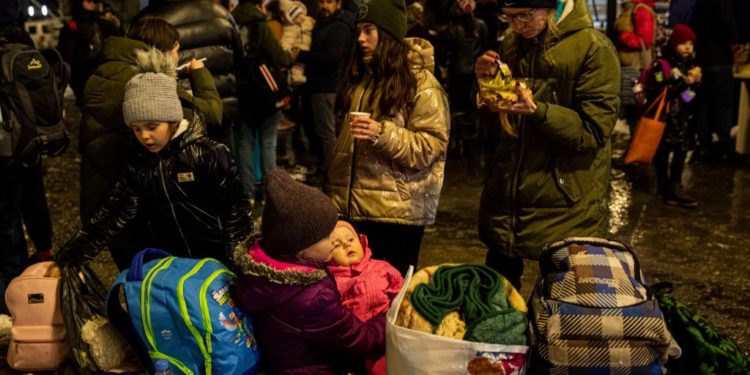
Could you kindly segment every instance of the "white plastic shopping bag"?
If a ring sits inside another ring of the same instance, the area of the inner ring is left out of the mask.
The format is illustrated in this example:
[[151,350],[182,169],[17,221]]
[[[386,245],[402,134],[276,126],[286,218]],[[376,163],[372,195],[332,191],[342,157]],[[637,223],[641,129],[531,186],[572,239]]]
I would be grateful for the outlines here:
[[401,303],[410,284],[414,270],[412,265],[408,271],[401,290],[394,300],[387,314],[386,331],[386,361],[388,374],[433,375],[484,374],[524,375],[526,371],[527,354],[529,350],[529,346],[491,344],[479,343],[459,340],[427,333],[395,325]]

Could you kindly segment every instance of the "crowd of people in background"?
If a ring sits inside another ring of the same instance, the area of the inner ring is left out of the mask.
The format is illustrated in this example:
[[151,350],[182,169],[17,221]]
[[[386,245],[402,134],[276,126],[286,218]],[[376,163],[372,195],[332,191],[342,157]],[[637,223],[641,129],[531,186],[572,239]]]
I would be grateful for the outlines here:
[[[365,235],[366,256],[387,261],[401,273],[417,263],[424,229],[435,222],[447,158],[465,159],[471,172],[486,177],[479,207],[479,236],[488,249],[486,261],[520,290],[524,259],[537,259],[544,243],[573,235],[606,237],[613,130],[620,116],[633,132],[645,108],[636,95],[641,88],[651,103],[663,93],[670,105],[665,114],[667,129],[654,161],[658,199],[680,207],[697,207],[700,199],[685,193],[681,175],[690,150],[694,160],[722,163],[737,161],[731,138],[733,100],[732,64],[739,54],[741,38],[731,0],[672,0],[668,18],[658,12],[653,0],[631,0],[622,4],[629,18],[612,26],[611,38],[595,29],[584,0],[372,0],[361,5],[358,0],[153,0],[132,18],[122,18],[102,0],[78,0],[60,35],[58,48],[73,70],[70,85],[82,114],[78,151],[81,156],[81,229],[56,256],[60,264],[88,259],[107,246],[120,270],[128,267],[132,254],[146,246],[162,247],[179,256],[216,258],[252,273],[241,278],[240,302],[258,317],[259,337],[270,342],[299,343],[299,362],[288,362],[286,356],[269,357],[272,367],[326,369],[333,365],[309,341],[341,346],[361,357],[375,360],[383,354],[383,314],[362,321],[335,299],[336,286],[319,272],[333,250],[331,235],[339,219],[346,220],[347,237]],[[0,197],[2,284],[21,273],[28,260],[21,222],[27,226],[40,260],[51,257],[51,229],[40,164],[20,171],[3,171],[9,191]],[[516,87],[514,104],[477,109],[475,80],[495,76],[503,63],[526,84]],[[323,191],[288,184],[276,158],[280,124],[291,128],[296,159],[307,173],[291,175]],[[320,317],[299,323],[327,328],[315,337],[299,337],[273,322],[279,314],[289,317],[304,308],[320,309]],[[18,9],[3,6],[0,34],[7,40],[30,43],[19,30]],[[239,255],[232,252],[257,229],[251,219],[252,209],[264,207],[259,240]],[[305,284],[274,285],[290,268],[306,280]],[[261,297],[280,303],[266,308],[242,301]],[[291,299],[288,294],[305,288],[304,299]],[[638,81],[643,71],[649,72],[648,88]],[[498,113],[509,115],[509,124],[501,127]]]

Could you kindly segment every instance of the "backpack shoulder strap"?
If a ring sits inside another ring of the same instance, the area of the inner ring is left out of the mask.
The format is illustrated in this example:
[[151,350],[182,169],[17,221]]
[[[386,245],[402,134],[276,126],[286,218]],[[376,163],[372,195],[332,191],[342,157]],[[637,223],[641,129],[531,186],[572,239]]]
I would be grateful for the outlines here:
[[667,81],[671,79],[671,66],[668,60],[661,58],[657,60],[664,74],[664,77]]
[[150,374],[154,372],[153,364],[145,344],[137,332],[128,313],[122,306],[120,302],[120,293],[124,288],[128,271],[127,270],[120,273],[108,293],[106,303],[106,312],[108,320],[117,331],[127,342],[143,368],[147,369]]

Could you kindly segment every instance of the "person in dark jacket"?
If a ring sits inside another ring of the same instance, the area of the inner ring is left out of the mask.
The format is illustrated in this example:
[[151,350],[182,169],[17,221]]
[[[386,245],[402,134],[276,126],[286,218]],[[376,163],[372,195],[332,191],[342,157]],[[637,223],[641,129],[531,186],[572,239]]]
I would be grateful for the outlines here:
[[[0,275],[0,296],[4,296],[6,287],[12,279],[20,275],[29,263],[28,250],[23,225],[25,224],[30,236],[36,247],[38,254],[51,247],[52,230],[50,216],[44,191],[41,162],[29,167],[17,166],[0,166],[0,225]],[[19,0],[6,0],[0,7],[0,45],[7,43],[24,44],[33,48],[34,44],[30,36],[23,28],[23,23],[19,17],[21,9]],[[0,302],[0,314],[9,314],[4,298]],[[0,150],[7,156],[9,142],[0,142]],[[9,139],[5,128],[0,128],[2,138]],[[4,110],[2,115],[7,115]]]
[[326,262],[331,260],[334,247],[331,236],[338,219],[337,210],[330,200],[320,191],[295,181],[283,169],[277,168],[269,173],[265,182],[266,198],[262,219],[261,237],[250,244],[250,248],[238,245],[234,254],[234,265],[239,276],[235,285],[239,305],[251,314],[261,354],[266,362],[268,373],[281,375],[308,374],[341,374],[351,367],[361,366],[365,359],[377,359],[385,353],[385,311],[364,322],[343,305],[333,277],[326,272]]
[[200,113],[194,111],[190,117],[184,118],[175,78],[175,60],[154,48],[136,53],[139,73],[129,80],[124,90],[122,113],[124,120],[142,146],[129,162],[125,173],[112,190],[108,199],[92,216],[82,229],[69,240],[56,255],[56,260],[62,264],[93,258],[138,213],[140,219],[147,221],[150,230],[155,236],[147,246],[163,249],[177,256],[200,258],[211,257],[226,262],[234,244],[245,240],[252,230],[249,201],[244,193],[230,154],[226,147],[207,138]]
[[[537,260],[545,244],[572,236],[604,237],[607,233],[608,204],[606,198],[610,179],[611,157],[611,133],[616,122],[619,103],[619,66],[614,46],[603,34],[594,29],[584,0],[566,0],[560,4],[554,0],[509,0],[502,5],[502,20],[511,24],[498,53],[489,50],[477,60],[476,73],[478,78],[494,77],[500,60],[507,63],[514,77],[525,81],[528,88],[515,87],[520,100],[509,106],[499,106],[491,109],[512,115],[512,131],[505,131],[496,151],[480,200],[479,217],[479,237],[488,247],[486,263],[504,275],[516,288],[520,289],[524,258]],[[553,9],[562,3],[562,11],[556,14]]]
[[79,0],[73,2],[72,17],[66,21],[61,30],[57,47],[64,61],[71,65],[71,72],[70,85],[76,97],[76,102],[80,107],[83,103],[83,92],[87,79],[96,71],[102,56],[104,40],[111,36],[121,36],[122,34],[116,19],[104,17],[98,10],[101,0]]
[[213,77],[214,83],[223,104],[221,123],[207,123],[207,133],[210,138],[229,145],[231,129],[240,112],[237,95],[236,80],[236,70],[242,59],[243,54],[239,31],[232,15],[224,6],[213,0],[151,0],[148,6],[139,12],[134,19],[133,24],[143,19],[154,18],[162,19],[172,25],[178,30],[180,37],[179,59],[182,64],[195,59],[206,58],[205,63]]
[[325,165],[335,146],[336,136],[334,108],[336,93],[342,72],[351,53],[354,41],[353,35],[354,25],[353,14],[342,10],[342,0],[319,0],[320,12],[312,32],[312,44],[309,51],[300,51],[297,61],[305,64],[305,72],[308,79],[305,88],[311,109],[315,132],[321,143],[322,158],[321,165]]
[[467,168],[474,173],[480,162],[478,157],[480,149],[480,131],[478,125],[476,101],[472,96],[466,94],[472,91],[475,83],[474,68],[474,63],[479,56],[489,48],[487,25],[473,14],[476,4],[474,0],[460,0],[453,5],[453,18],[442,35],[442,54],[439,58],[438,65],[448,67],[448,94],[453,122],[451,132],[449,149],[452,155],[468,158]]
[[[122,119],[122,101],[125,85],[136,73],[136,52],[154,47],[173,56],[176,61],[179,45],[177,31],[171,24],[159,19],[147,19],[131,25],[127,38],[112,37],[105,41],[103,63],[89,80],[84,91],[83,119],[80,133],[79,148],[82,156],[80,205],[81,221],[86,223],[105,201],[110,191],[126,170],[126,163],[133,150],[137,149],[132,133]],[[187,68],[192,94],[178,85],[177,93],[187,107],[195,107],[203,117],[203,122],[209,126],[220,124],[222,116],[222,105],[211,74],[200,61],[194,60]],[[119,269],[129,268],[131,257],[145,245],[142,240],[147,238],[147,231],[137,227],[139,221],[135,221],[121,232],[110,244],[110,250]]]
[[[242,63],[243,74],[238,85],[239,89],[238,95],[243,109],[242,119],[233,130],[235,138],[236,151],[241,177],[246,190],[250,195],[260,197],[263,191],[256,191],[256,180],[255,173],[252,163],[252,154],[257,140],[260,145],[261,165],[262,175],[266,174],[276,166],[276,153],[278,126],[282,116],[282,109],[267,104],[267,98],[261,97],[262,93],[255,82],[248,77],[252,68],[252,62],[247,59]],[[243,43],[247,54],[264,58],[265,64],[276,69],[281,69],[290,66],[296,57],[290,52],[283,50],[279,42],[274,36],[266,21],[266,9],[263,0],[242,0],[232,13],[241,29]]]
[[474,69],[474,63],[481,54],[489,48],[487,27],[483,21],[475,17],[473,13],[475,6],[474,0],[458,1],[454,6],[454,16],[443,35],[444,54],[437,64],[448,67],[448,93],[452,111],[468,111],[471,107],[476,108],[475,100],[466,94],[471,91],[475,82]]
[[[702,83],[697,92],[695,107],[695,119],[699,142],[698,157],[719,162],[731,161],[734,157],[734,143],[731,138],[732,116],[734,103],[733,76],[732,66],[733,62],[733,49],[738,41],[737,28],[730,0],[697,0],[693,14],[692,27],[696,35],[696,63],[702,67]],[[714,144],[712,139],[714,133],[718,136],[718,143]]]

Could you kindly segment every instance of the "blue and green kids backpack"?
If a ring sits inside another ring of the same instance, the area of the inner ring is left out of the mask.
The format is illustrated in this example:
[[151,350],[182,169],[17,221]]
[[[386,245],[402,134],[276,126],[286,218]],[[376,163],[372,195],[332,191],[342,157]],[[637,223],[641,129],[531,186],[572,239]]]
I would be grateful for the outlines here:
[[[162,250],[147,248],[136,254],[130,268],[119,275],[109,293],[107,312],[110,321],[130,343],[143,365],[153,372],[152,360],[166,359],[175,374],[192,375],[226,374],[255,375],[259,368],[259,353],[250,318],[244,314],[231,297],[230,288],[235,278],[234,274],[218,261],[210,258],[196,259],[174,257]],[[127,313],[121,301],[123,290]],[[156,258],[144,264],[145,257]]]

